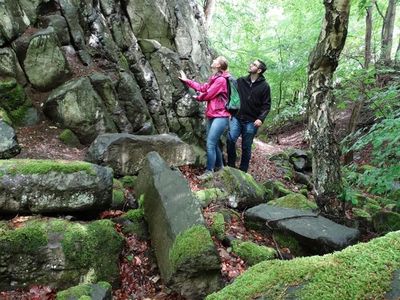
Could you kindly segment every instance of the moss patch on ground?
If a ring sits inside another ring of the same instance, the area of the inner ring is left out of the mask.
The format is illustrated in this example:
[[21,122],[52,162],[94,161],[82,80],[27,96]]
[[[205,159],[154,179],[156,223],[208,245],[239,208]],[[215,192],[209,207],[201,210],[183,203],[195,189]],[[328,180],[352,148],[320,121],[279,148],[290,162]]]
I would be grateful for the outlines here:
[[112,286],[107,282],[101,281],[103,282],[99,282],[96,284],[83,284],[76,286],[70,288],[66,290],[58,292],[57,295],[57,300],[64,300],[77,299],[81,300],[86,299],[97,299],[99,295],[93,295],[96,293],[96,289],[99,288],[104,289],[105,292],[109,292],[110,295],[111,293]]
[[317,209],[317,204],[307,199],[304,195],[295,193],[292,193],[285,196],[268,202],[269,205],[277,206],[282,207],[298,209],[310,210]]
[[128,175],[121,178],[120,181],[122,184],[124,188],[134,188],[135,183],[137,178],[137,176],[130,176]]
[[182,264],[207,252],[210,248],[214,246],[210,233],[206,227],[202,225],[196,225],[183,232],[178,235],[169,253],[169,257],[173,266],[177,268]]
[[212,224],[210,230],[212,235],[213,235],[219,239],[220,240],[222,240],[224,238],[225,234],[225,225],[224,216],[222,213],[216,212],[218,213],[213,214],[212,219]]
[[367,243],[362,243],[349,247],[342,251],[327,255],[302,258],[286,261],[275,260],[262,262],[250,268],[242,275],[235,279],[234,283],[217,292],[207,296],[207,300],[253,299],[260,296],[270,299],[287,299],[286,291],[291,287],[301,287],[290,296],[294,299],[322,299],[326,300],[351,299],[383,299],[385,294],[390,288],[393,272],[400,268],[400,231],[390,233],[383,237],[375,239]]
[[80,171],[84,171],[90,175],[94,175],[93,165],[89,163],[81,161],[42,160],[28,159],[12,159],[8,160],[0,160],[0,176],[3,176],[7,174],[12,175],[22,174],[26,175],[31,174],[46,174],[53,171],[56,172],[68,173],[72,173]]
[[80,142],[78,138],[75,134],[74,132],[73,132],[69,129],[65,129],[59,136],[59,138],[64,144],[75,147],[80,145]]
[[234,240],[232,243],[232,251],[237,255],[243,259],[248,265],[254,265],[260,262],[265,260],[269,260],[275,258],[277,254],[275,249],[270,248],[265,246],[261,246],[249,241]]

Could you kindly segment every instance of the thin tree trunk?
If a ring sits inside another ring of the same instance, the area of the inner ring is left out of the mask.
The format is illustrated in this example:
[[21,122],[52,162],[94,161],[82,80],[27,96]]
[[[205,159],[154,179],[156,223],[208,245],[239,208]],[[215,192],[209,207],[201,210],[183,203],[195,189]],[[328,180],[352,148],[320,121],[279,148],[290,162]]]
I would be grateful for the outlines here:
[[[370,5],[366,11],[366,30],[365,34],[364,69],[368,70],[371,59],[371,51],[372,29],[372,16],[375,0],[372,0]],[[361,94],[359,99],[354,103],[351,116],[349,121],[348,128],[348,134],[353,134],[356,130],[359,117],[362,107],[365,101],[366,96],[364,95],[365,87],[364,83],[361,83],[362,94]],[[344,163],[347,164],[351,163],[353,161],[354,153],[352,150],[349,150],[344,157]]]
[[332,115],[332,110],[334,106],[334,97],[332,93],[332,77],[334,72],[337,67],[340,54],[344,46],[347,35],[347,31],[350,7],[350,0],[324,0],[325,10],[325,17],[317,45],[310,56],[307,93],[309,98],[308,107],[309,118],[308,123],[308,128],[310,136],[310,144],[313,157],[312,162],[314,185],[317,203],[322,212],[335,216],[339,216],[343,214],[343,209],[342,202],[337,199],[336,195],[342,191],[340,164],[340,150],[334,134],[334,125]]
[[206,23],[205,21],[206,29],[207,29],[210,27],[212,19],[215,9],[216,0],[205,0],[204,3],[204,12]]
[[400,67],[400,41],[399,39],[399,43],[396,51],[395,58],[395,66]]
[[393,39],[394,23],[395,19],[396,7],[396,0],[389,0],[388,6],[386,11],[382,28],[381,37],[381,49],[380,62],[386,65],[389,65],[391,61],[391,54]]

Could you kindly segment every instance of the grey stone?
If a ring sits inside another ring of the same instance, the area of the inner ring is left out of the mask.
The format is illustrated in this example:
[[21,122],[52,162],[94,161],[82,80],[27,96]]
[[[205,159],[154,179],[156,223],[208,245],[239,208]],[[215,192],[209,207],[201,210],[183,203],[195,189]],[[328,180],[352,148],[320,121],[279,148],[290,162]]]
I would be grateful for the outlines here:
[[[203,299],[206,295],[221,288],[220,261],[210,235],[206,228],[199,204],[194,198],[186,180],[179,171],[172,170],[156,152],[150,152],[147,157],[145,166],[139,174],[135,190],[138,195],[144,195],[144,207],[145,217],[148,223],[151,238],[161,275],[168,286],[190,299]],[[191,230],[194,226],[198,226],[207,232],[207,236],[202,240],[190,240],[199,245],[192,245],[196,249],[200,246],[199,252],[185,258],[176,265],[171,254],[175,248],[178,238]]]
[[276,230],[286,233],[297,239],[300,243],[314,253],[319,254],[323,254],[342,249],[357,242],[360,233],[357,229],[349,228],[345,226],[335,223],[328,219],[317,215],[313,213],[302,210],[274,207],[267,204],[262,204],[245,211],[245,219],[246,223],[252,225],[256,224],[256,227],[260,228]]
[[44,91],[48,91],[56,87],[67,80],[70,76],[69,66],[64,54],[60,48],[57,36],[53,28],[49,27],[48,29],[40,31],[34,35],[30,41],[24,62],[25,70],[29,80],[35,88]]
[[146,154],[152,151],[157,151],[170,165],[177,166],[192,164],[195,160],[195,155],[193,150],[189,145],[185,143],[178,137],[172,134],[168,134],[145,136],[134,135],[122,133],[117,134],[105,134],[99,135],[89,148],[86,156],[86,160],[97,164],[110,166],[114,170],[115,174],[120,176],[136,174],[144,165],[146,158]]
[[[57,164],[63,165],[68,164],[64,161],[50,161],[42,160],[38,161],[22,160],[0,161],[0,173],[3,174],[0,178],[0,212],[5,213],[46,213],[50,212],[54,213],[87,211],[91,212],[109,208],[112,200],[112,169],[82,162],[80,163],[87,167],[76,167],[76,171],[72,171],[66,172],[58,170]],[[20,166],[23,169],[32,171],[18,171]],[[35,172],[35,167],[39,170]]]
[[52,91],[45,103],[43,111],[48,118],[58,123],[64,128],[69,128],[75,133],[83,144],[90,143],[100,134],[107,132],[116,132],[117,129],[101,98],[96,92],[87,77],[83,77],[69,82]]
[[0,159],[8,159],[13,157],[19,154],[21,150],[21,148],[18,143],[17,138],[17,137],[13,128],[6,123],[4,121],[0,120]]
[[400,271],[399,269],[394,272],[393,273],[392,281],[391,286],[391,290],[386,293],[384,297],[385,300],[396,300],[400,299]]

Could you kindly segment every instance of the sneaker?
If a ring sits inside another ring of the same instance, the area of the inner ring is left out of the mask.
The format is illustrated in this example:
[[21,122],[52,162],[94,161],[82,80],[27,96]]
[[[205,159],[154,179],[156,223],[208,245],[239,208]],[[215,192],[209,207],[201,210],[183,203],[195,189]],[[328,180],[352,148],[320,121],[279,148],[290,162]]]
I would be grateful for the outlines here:
[[213,172],[211,171],[206,171],[206,172],[199,176],[197,176],[197,180],[198,179],[203,181],[211,179],[213,176]]

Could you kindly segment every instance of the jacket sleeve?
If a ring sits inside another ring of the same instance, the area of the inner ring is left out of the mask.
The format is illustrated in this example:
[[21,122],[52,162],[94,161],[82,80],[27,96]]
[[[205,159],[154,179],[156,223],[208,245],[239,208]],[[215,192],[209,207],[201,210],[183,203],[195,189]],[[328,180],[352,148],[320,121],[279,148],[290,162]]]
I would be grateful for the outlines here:
[[202,93],[206,92],[209,87],[209,83],[208,82],[203,84],[199,83],[195,81],[187,79],[185,82],[189,87],[194,89],[195,90]]
[[267,84],[266,88],[263,90],[262,95],[262,102],[261,106],[260,113],[257,118],[263,122],[265,122],[264,121],[270,110],[271,106],[271,94],[269,85]]
[[197,99],[199,101],[209,101],[215,98],[220,94],[225,92],[226,94],[227,92],[227,85],[225,77],[219,76],[221,77],[216,78],[208,88],[208,89],[199,95]]

